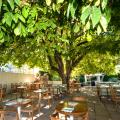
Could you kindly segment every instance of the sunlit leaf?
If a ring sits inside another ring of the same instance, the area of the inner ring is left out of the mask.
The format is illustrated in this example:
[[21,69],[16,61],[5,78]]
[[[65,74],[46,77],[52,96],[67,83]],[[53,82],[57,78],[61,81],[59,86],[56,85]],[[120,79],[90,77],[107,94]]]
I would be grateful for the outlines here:
[[20,0],[14,0],[17,5],[21,4],[20,3]]
[[22,10],[22,15],[26,18],[27,18],[29,13],[29,9],[25,7],[23,7]]
[[97,25],[100,20],[101,15],[101,11],[99,7],[98,9],[96,6],[93,6],[92,9],[92,13],[91,17],[93,28],[96,26],[96,23]]
[[86,19],[89,17],[91,10],[91,8],[88,4],[88,6],[86,6],[82,8],[82,12],[81,19],[83,24],[85,24]]
[[74,32],[77,33],[78,32],[80,28],[79,25],[75,24],[74,28]]
[[65,1],[63,0],[57,0],[57,5],[59,3],[63,3]]
[[95,2],[95,6],[99,6],[100,4],[100,0],[98,0]]
[[19,13],[19,19],[23,22],[25,23],[25,18],[21,15]]
[[92,40],[92,36],[89,34],[87,34],[87,41],[91,41]]
[[51,2],[51,0],[46,0],[47,7],[48,6],[50,6]]
[[88,21],[85,26],[85,29],[88,30],[90,29],[90,22]]
[[7,22],[5,23],[9,26],[11,26],[12,20],[12,16],[13,16],[11,12],[7,12],[7,14],[6,12],[2,21],[3,23]]
[[19,14],[17,13],[13,15],[13,19],[16,24],[18,22]]
[[18,25],[14,30],[15,35],[17,36],[21,34],[21,23],[18,24]]
[[7,0],[12,10],[14,9],[14,0]]
[[0,31],[0,39],[4,38],[3,37],[3,33],[4,32]]
[[2,0],[0,0],[0,12],[1,10],[2,4]]
[[101,27],[99,25],[97,28],[97,34],[99,35],[102,31]]
[[111,18],[111,9],[107,8],[106,8],[105,12],[105,16],[107,21],[107,23],[109,23]]
[[107,30],[107,24],[108,26],[107,21],[106,19],[103,15],[100,20],[101,25],[104,31],[106,32]]
[[102,9],[104,10],[107,4],[108,0],[102,0]]

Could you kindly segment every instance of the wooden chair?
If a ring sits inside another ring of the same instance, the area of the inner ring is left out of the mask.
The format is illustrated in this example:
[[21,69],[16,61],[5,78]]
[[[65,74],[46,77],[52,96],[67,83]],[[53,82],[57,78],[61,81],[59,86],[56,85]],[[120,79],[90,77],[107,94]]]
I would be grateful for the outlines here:
[[5,93],[3,88],[1,88],[0,91],[0,101],[2,101],[5,96]]
[[59,117],[59,113],[58,112],[54,112],[51,116],[50,114],[50,120],[60,120]]
[[18,84],[16,83],[17,84],[11,83],[11,95],[15,96],[16,100],[18,98],[19,94],[18,89],[17,91]]
[[10,112],[15,113],[16,113],[16,120],[19,120],[17,109],[13,108],[12,109],[8,107],[4,106],[0,106],[0,120],[5,120],[5,114],[8,113],[12,113]]
[[34,114],[34,112],[40,109],[39,107],[40,107],[38,103],[39,102],[35,100],[31,100],[33,101],[29,104],[28,104],[25,106],[21,108],[21,112],[26,113],[30,114],[29,115],[29,119],[30,118],[33,120]]
[[86,98],[82,96],[76,96],[71,99],[74,101],[79,101],[77,102],[82,101],[86,101]]
[[108,97],[108,88],[101,88],[98,84],[96,87],[96,92],[99,99],[101,102],[103,99],[107,99]]
[[0,120],[4,120],[5,119],[4,112],[5,112],[2,106],[0,106]]
[[111,85],[110,88],[111,100],[115,103],[116,109],[117,111],[117,107],[120,103],[120,96],[117,96],[116,89],[114,89]]
[[48,105],[50,108],[51,104],[51,103],[53,99],[53,94],[52,87],[46,89],[49,89],[42,95],[42,99],[45,100],[47,100]]

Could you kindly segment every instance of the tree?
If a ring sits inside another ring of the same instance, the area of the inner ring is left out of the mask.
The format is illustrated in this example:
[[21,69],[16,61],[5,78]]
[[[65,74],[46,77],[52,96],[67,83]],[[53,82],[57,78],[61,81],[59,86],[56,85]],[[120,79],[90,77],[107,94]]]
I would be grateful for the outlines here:
[[91,53],[86,55],[80,63],[75,69],[72,74],[75,76],[75,75],[86,74],[86,73],[88,74],[103,73],[111,75],[115,74],[115,66],[117,63],[118,55],[113,55],[108,52],[104,54],[101,54],[97,52],[93,52]]
[[[19,65],[19,66],[25,63],[29,64],[31,66],[40,66],[45,64],[49,66],[48,67],[57,72],[62,79],[63,83],[67,83],[69,90],[69,84],[68,84],[70,77],[72,71],[85,56],[85,55],[98,48],[102,45],[105,43],[100,43],[95,39],[102,38],[97,35],[102,31],[106,31],[107,26],[110,19],[110,11],[107,6],[108,0],[99,1],[99,0],[94,1],[90,0],[91,1],[85,0],[81,1],[77,0],[69,0],[69,2],[66,0],[59,0],[55,1],[47,0],[42,0],[35,2],[23,0],[20,3],[20,0],[10,0],[12,1],[6,0],[8,1],[0,1],[0,6],[1,10],[0,15],[1,15],[0,22],[1,31],[0,32],[0,57],[1,63],[6,63],[7,61],[11,61],[15,64]],[[96,32],[92,30],[98,30]]]

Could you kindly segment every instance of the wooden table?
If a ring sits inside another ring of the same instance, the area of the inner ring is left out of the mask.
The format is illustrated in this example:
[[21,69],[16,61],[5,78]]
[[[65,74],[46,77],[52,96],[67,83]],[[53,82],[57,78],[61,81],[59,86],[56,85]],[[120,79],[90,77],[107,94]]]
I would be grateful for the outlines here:
[[39,112],[40,114],[41,103],[42,93],[46,92],[48,90],[46,89],[37,89],[39,90],[35,90],[34,93],[37,93],[39,96],[38,105],[39,103]]
[[82,116],[88,113],[88,106],[86,101],[79,101],[81,102],[73,101],[61,101],[56,107],[55,109],[57,112],[65,115],[65,120],[67,120],[67,116],[72,116],[70,115],[75,116]]
[[30,99],[26,99],[18,98],[19,99],[9,101],[5,103],[6,106],[11,107],[17,107],[18,116],[19,120],[21,120],[21,106],[24,106],[32,102],[31,101]]
[[23,94],[25,89],[26,89],[28,88],[24,86],[20,86],[16,88],[20,90],[20,97],[23,98]]

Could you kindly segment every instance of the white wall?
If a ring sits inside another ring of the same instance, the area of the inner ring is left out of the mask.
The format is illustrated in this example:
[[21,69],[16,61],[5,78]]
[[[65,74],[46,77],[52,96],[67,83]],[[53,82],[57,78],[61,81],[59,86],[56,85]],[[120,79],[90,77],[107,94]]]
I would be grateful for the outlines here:
[[[5,72],[0,72],[0,84],[7,84],[7,88],[8,86],[7,91],[9,91],[11,83],[17,83],[24,82],[22,83],[27,82],[34,82],[35,78],[34,79],[34,75],[30,74],[17,73]],[[62,84],[62,81],[50,81],[47,83],[54,84]]]
[[0,84],[7,84],[8,88],[7,90],[9,90],[11,83],[15,83],[24,82],[22,83],[27,82],[33,82],[34,80],[34,75],[30,74],[16,73],[4,72],[0,72]]

